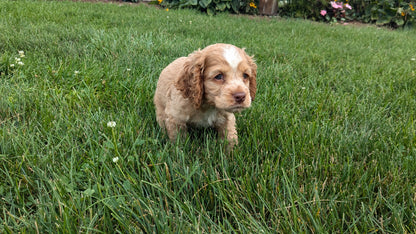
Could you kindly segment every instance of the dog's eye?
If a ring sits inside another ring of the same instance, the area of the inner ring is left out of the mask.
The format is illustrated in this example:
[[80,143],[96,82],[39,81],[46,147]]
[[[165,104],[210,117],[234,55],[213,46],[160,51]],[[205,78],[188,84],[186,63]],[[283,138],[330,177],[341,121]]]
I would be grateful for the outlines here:
[[250,78],[248,77],[250,76],[246,73],[243,74],[244,79]]
[[223,80],[224,78],[222,74],[219,74],[215,76],[214,79],[219,80]]

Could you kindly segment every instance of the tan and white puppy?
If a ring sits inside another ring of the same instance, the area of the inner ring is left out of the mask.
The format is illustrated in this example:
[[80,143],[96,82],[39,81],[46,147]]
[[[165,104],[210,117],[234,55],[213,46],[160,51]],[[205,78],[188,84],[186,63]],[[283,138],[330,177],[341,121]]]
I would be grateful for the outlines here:
[[177,137],[179,132],[185,133],[188,125],[207,127],[212,126],[218,130],[220,137],[225,138],[229,141],[231,149],[238,141],[234,113],[249,107],[254,99],[256,92],[256,79],[257,67],[252,58],[246,54],[244,50],[229,44],[215,44],[207,47],[202,50],[195,51],[187,57],[182,57],[177,59],[170,64],[161,72],[154,97],[154,102],[156,109],[156,116],[158,124],[167,131],[169,137],[173,142]]

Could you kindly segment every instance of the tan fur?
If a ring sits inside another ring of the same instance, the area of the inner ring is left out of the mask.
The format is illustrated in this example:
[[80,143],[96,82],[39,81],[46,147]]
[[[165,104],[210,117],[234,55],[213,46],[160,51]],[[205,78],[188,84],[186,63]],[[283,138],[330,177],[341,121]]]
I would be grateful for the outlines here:
[[[162,128],[166,129],[169,137],[173,141],[175,141],[179,133],[185,134],[187,126],[190,125],[206,127],[210,126],[214,127],[218,130],[220,137],[224,138],[228,140],[231,148],[238,142],[237,132],[235,126],[235,117],[233,113],[249,107],[256,94],[256,83],[257,67],[252,58],[245,53],[244,50],[228,44],[214,44],[202,50],[195,51],[187,57],[182,57],[177,59],[170,64],[161,72],[154,97],[154,102],[156,109],[156,115],[157,121]],[[241,60],[238,64],[237,69],[233,69],[229,64],[224,56],[224,50],[233,46],[238,51],[238,55]],[[218,75],[222,75],[222,80],[215,79]]]

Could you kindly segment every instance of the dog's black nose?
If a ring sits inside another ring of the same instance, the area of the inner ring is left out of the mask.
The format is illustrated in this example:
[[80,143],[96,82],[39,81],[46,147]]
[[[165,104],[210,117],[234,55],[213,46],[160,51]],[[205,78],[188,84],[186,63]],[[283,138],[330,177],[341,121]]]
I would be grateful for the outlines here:
[[233,96],[236,102],[240,104],[241,103],[245,101],[246,95],[244,92],[237,92],[239,93],[234,93]]

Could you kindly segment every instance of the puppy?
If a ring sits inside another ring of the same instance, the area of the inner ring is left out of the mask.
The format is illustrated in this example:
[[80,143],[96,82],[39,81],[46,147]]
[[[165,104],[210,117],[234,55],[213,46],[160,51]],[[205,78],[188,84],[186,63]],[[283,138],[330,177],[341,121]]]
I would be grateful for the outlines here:
[[180,57],[167,66],[161,73],[158,81],[154,99],[157,121],[160,126],[166,130],[171,141],[175,141],[179,133],[185,134],[188,126],[207,127],[215,127],[221,138],[227,139],[231,150],[238,140],[234,113],[249,107],[254,99],[256,92],[256,83],[257,67],[252,58],[246,54],[244,50],[229,44],[213,44],[201,50],[195,51],[187,57]]

